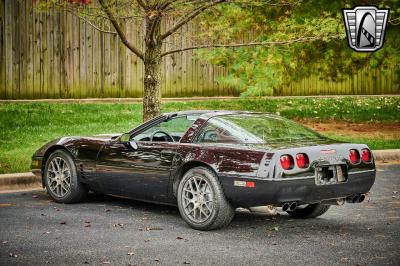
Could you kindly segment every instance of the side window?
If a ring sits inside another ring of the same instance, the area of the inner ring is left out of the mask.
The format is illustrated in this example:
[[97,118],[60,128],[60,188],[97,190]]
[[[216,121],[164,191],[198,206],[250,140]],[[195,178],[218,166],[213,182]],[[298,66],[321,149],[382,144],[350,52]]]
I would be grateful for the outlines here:
[[204,143],[236,143],[240,142],[240,140],[236,138],[227,130],[223,128],[209,123],[203,129],[200,134],[197,138],[197,142]]
[[138,141],[145,141],[166,142],[171,142],[175,141],[175,142],[179,141],[184,134],[192,125],[197,118],[193,116],[180,116],[171,119],[167,121],[162,122],[156,125],[133,137],[133,140]]

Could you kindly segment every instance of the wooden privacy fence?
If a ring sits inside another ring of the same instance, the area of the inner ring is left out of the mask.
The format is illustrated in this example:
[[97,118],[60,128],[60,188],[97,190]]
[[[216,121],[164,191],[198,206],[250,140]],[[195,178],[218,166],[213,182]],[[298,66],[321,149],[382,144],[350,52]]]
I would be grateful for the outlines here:
[[[50,11],[46,13],[33,11],[31,0],[0,0],[0,99],[78,98],[121,97],[141,97],[143,93],[143,64],[133,53],[128,51],[115,35],[100,32],[70,13],[66,12]],[[191,50],[164,58],[162,69],[162,97],[215,96],[237,96],[241,91],[218,84],[217,77],[228,74],[225,68],[212,65],[195,57]],[[321,81],[316,77],[311,77],[276,91],[274,95],[360,94],[396,94],[400,91],[395,69],[384,75],[377,71],[361,72],[353,78],[339,83]],[[139,47],[143,46],[139,33],[142,29],[132,21],[125,24],[128,39]],[[190,41],[180,35],[169,39],[164,49],[191,45]],[[189,25],[183,31],[194,31],[193,27]],[[168,25],[173,23],[173,20],[164,22]]]

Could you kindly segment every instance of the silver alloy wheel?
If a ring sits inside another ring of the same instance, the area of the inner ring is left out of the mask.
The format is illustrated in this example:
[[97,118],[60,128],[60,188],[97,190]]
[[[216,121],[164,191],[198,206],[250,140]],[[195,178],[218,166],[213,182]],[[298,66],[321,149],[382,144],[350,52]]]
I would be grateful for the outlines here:
[[205,221],[210,217],[213,212],[213,203],[214,197],[211,186],[208,181],[200,176],[191,176],[185,183],[183,187],[182,197],[183,207],[185,213],[189,219],[196,223],[201,223]]
[[71,191],[71,172],[69,167],[67,163],[63,158],[59,157],[54,157],[51,161],[48,166],[47,175],[48,186],[53,194],[58,197],[63,197]]

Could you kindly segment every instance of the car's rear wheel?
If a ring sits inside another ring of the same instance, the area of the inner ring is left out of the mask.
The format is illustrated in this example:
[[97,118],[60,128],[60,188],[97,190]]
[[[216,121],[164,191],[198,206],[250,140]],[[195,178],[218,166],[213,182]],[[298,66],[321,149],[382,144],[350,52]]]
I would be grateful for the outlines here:
[[192,228],[200,230],[211,230],[223,227],[230,223],[234,216],[234,209],[227,200],[224,194],[220,183],[215,173],[210,169],[206,167],[196,167],[191,169],[184,175],[179,184],[177,197],[179,210],[182,217]]
[[52,197],[54,201],[62,203],[71,203],[78,202],[84,199],[88,192],[88,190],[86,186],[78,181],[78,177],[76,167],[72,158],[70,154],[63,150],[56,150],[51,154],[46,162],[44,173],[44,178],[45,184],[48,194]]
[[315,218],[322,215],[327,212],[330,207],[330,205],[316,204],[310,204],[304,207],[299,207],[292,211],[287,211],[288,214],[294,218],[305,219],[311,218]]

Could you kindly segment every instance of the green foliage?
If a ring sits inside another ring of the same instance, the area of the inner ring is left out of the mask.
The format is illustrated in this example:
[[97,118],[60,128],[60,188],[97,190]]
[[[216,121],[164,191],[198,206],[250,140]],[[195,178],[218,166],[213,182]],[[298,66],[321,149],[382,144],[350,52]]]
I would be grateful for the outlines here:
[[[342,8],[349,8],[355,5],[366,4],[359,1],[345,1],[314,0],[301,2],[296,1],[288,5],[279,6],[261,5],[227,5],[219,6],[217,10],[202,17],[201,25],[204,33],[199,37],[206,38],[215,42],[232,43],[232,39],[244,39],[248,41],[274,42],[279,41],[300,40],[286,44],[267,45],[246,47],[231,49],[216,49],[209,51],[204,50],[199,53],[200,57],[208,59],[212,63],[217,65],[226,66],[229,70],[229,76],[219,78],[219,82],[243,91],[243,96],[256,96],[273,95],[274,91],[304,77],[315,75],[322,79],[335,81],[339,81],[365,68],[378,68],[383,72],[389,68],[400,65],[400,1],[380,1],[378,7],[390,8],[390,22],[387,27],[385,44],[383,48],[376,52],[370,53],[358,53],[348,47],[342,15]],[[256,40],[247,40],[249,36],[256,36]]]
[[319,121],[336,121],[359,122],[400,122],[400,97],[355,97],[293,97],[256,98],[243,98],[236,100],[215,100],[192,102],[170,102],[164,103],[162,107],[165,112],[194,109],[205,110],[246,110],[251,111],[276,113],[290,119],[297,119]]

